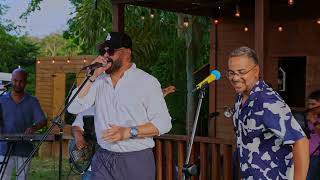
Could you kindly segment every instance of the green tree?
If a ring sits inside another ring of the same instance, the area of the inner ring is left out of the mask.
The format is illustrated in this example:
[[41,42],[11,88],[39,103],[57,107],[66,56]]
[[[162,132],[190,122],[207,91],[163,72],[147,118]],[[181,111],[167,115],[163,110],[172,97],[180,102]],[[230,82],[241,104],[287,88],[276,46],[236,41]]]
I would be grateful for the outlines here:
[[[0,72],[7,72],[9,73],[16,68],[20,66],[26,69],[29,73],[28,85],[26,90],[34,94],[35,88],[35,64],[36,58],[39,53],[39,46],[36,44],[28,40],[28,38],[24,36],[20,37],[14,36],[10,34],[10,32],[19,30],[19,27],[15,26],[12,22],[4,19],[0,19]],[[5,13],[7,7],[0,4],[0,18]]]
[[49,57],[56,56],[71,56],[76,55],[80,53],[80,49],[79,46],[74,46],[71,41],[64,38],[62,34],[54,33],[51,34],[41,39],[34,37],[28,37],[28,39],[32,42],[37,43],[40,47],[40,56],[51,56]]
[[112,26],[112,20],[111,5],[111,1],[107,0],[100,0],[96,9],[92,0],[85,0],[81,1],[70,1],[75,5],[76,11],[76,16],[69,21],[69,31],[65,33],[65,37],[69,39],[74,39],[73,42],[77,43],[81,48],[82,52],[88,54],[96,54],[96,44],[101,41],[105,38],[106,32],[110,31]]
[[36,58],[39,53],[39,46],[36,44],[31,42],[25,37],[16,37],[9,34],[2,28],[0,28],[0,72],[7,72],[9,73],[16,68],[20,66],[25,69],[29,72],[29,76],[27,90],[28,91],[34,94],[35,88],[35,64]]

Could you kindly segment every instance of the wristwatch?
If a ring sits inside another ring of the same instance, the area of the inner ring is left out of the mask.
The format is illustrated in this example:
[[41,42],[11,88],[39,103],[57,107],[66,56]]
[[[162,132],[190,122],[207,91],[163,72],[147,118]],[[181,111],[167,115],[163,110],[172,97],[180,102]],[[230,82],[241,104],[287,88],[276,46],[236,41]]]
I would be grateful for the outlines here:
[[131,137],[129,137],[133,139],[138,137],[138,128],[136,127],[131,127],[130,129],[130,133]]

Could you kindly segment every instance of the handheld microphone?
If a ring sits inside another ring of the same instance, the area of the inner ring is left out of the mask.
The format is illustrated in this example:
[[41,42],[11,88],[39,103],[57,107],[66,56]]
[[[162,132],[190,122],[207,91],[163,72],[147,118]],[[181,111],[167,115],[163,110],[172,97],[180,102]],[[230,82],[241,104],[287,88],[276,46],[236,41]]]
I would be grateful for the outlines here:
[[221,77],[221,73],[217,70],[212,70],[209,76],[202,81],[194,88],[192,92],[193,92],[193,93],[207,85],[216,80],[219,80]]
[[101,63],[97,62],[94,63],[87,66],[85,66],[80,70],[88,70],[92,71],[101,67],[105,67],[108,63],[114,62],[110,59],[108,59],[106,64]]

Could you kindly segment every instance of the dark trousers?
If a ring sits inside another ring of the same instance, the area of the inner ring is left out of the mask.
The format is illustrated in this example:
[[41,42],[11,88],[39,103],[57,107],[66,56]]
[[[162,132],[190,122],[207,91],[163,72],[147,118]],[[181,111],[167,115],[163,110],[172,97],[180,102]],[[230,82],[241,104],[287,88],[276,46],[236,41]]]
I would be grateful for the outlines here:
[[307,180],[319,180],[320,178],[320,156],[318,155],[313,155],[315,156],[311,156],[310,161],[308,173]]
[[100,148],[95,154],[92,161],[92,179],[95,180],[155,180],[155,164],[154,157],[152,149],[146,149],[141,151],[129,152],[121,153],[113,152]]

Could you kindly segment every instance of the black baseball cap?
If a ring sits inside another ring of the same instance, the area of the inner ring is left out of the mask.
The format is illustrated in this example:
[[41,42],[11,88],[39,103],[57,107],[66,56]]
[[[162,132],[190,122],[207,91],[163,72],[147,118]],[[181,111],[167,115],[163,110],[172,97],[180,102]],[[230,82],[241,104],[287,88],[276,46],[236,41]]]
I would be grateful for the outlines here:
[[132,41],[131,39],[126,33],[122,32],[109,32],[106,37],[104,42],[99,44],[98,43],[97,49],[100,53],[101,55],[101,52],[105,51],[106,46],[107,47],[111,49],[118,49],[124,47],[124,48],[128,48],[132,49]]

